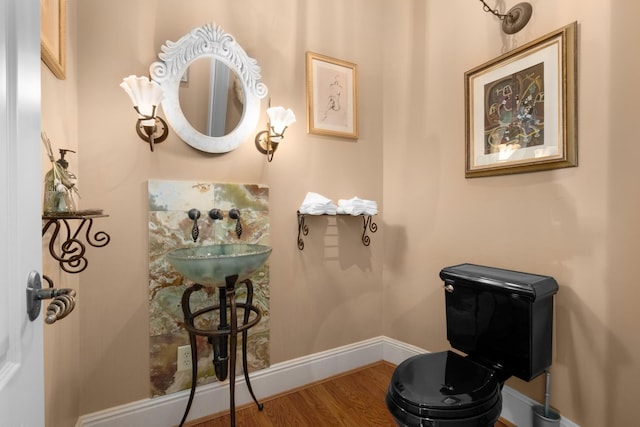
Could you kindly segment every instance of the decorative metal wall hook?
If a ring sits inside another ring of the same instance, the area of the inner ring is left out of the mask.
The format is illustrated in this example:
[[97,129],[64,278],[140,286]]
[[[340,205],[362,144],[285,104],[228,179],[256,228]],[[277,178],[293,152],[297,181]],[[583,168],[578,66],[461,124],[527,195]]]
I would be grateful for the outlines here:
[[522,2],[515,5],[505,14],[501,14],[496,10],[491,8],[484,0],[480,0],[483,5],[483,9],[484,11],[492,14],[502,21],[502,30],[507,34],[514,34],[518,32],[526,26],[532,14],[532,5],[527,2]]
[[191,233],[192,238],[194,242],[196,242],[199,235],[199,231],[198,227],[197,222],[201,215],[200,210],[194,208],[188,211],[188,216],[192,221],[193,219],[193,225]]
[[39,272],[33,271],[29,275],[26,292],[27,300],[27,311],[29,319],[33,321],[38,318],[41,308],[40,301],[47,299],[52,299],[51,303],[48,305],[45,320],[46,324],[53,324],[58,320],[62,319],[72,312],[75,307],[75,301],[76,291],[72,289],[54,289],[52,280],[46,275],[42,277],[48,282],[49,287],[46,289],[42,289],[42,284]]
[[240,212],[238,209],[234,208],[229,211],[229,218],[237,220],[235,228],[235,231],[238,238],[240,238],[242,233],[242,227],[240,217]]

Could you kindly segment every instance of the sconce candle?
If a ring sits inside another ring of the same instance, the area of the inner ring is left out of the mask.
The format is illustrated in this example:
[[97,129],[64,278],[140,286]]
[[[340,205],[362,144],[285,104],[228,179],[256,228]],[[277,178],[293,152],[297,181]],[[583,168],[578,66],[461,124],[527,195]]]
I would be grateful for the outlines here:
[[289,125],[293,124],[296,120],[295,115],[291,109],[286,109],[281,106],[276,107],[267,108],[268,121],[267,130],[262,131],[257,134],[255,140],[256,146],[259,151],[267,156],[267,160],[271,162],[273,158],[273,155],[279,144],[284,137],[284,133]]
[[134,75],[130,75],[124,79],[120,85],[130,97],[135,109],[139,116],[136,126],[136,130],[141,139],[149,143],[151,151],[154,151],[154,144],[164,141],[168,135],[168,127],[165,121],[156,115],[157,108],[164,96],[164,94],[159,84],[146,77],[139,77]]

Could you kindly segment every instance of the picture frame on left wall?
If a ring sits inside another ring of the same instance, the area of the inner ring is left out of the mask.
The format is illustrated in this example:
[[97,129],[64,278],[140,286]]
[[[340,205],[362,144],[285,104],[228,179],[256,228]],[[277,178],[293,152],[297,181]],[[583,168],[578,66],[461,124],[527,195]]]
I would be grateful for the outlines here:
[[64,80],[66,77],[66,31],[67,26],[66,11],[66,6],[67,0],[41,0],[41,59],[58,79]]

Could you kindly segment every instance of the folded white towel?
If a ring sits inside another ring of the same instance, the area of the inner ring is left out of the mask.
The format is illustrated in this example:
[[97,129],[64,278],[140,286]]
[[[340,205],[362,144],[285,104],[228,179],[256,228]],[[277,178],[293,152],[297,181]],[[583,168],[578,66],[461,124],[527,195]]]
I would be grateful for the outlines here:
[[359,215],[375,215],[378,213],[377,204],[375,201],[362,199],[356,197],[346,200],[341,198],[338,202],[338,206],[336,212],[339,214],[348,214],[356,216]]
[[335,215],[337,207],[334,202],[327,198],[317,193],[312,192],[308,192],[304,200],[299,209],[300,214],[321,215],[325,214],[330,215]]

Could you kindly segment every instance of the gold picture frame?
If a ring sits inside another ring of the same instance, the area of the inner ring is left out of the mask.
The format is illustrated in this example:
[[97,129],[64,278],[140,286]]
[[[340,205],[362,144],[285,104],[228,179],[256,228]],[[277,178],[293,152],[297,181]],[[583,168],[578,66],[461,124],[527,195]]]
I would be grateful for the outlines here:
[[465,177],[469,178],[530,172],[577,166],[577,102],[576,98],[577,60],[577,23],[574,22],[465,73],[465,122],[466,126]]
[[41,0],[41,59],[58,79],[66,79],[66,30],[67,26],[66,11],[66,6],[67,0]]
[[311,52],[306,52],[307,106],[307,131],[312,134],[335,136],[354,139],[358,138],[357,80],[357,65],[353,63]]

